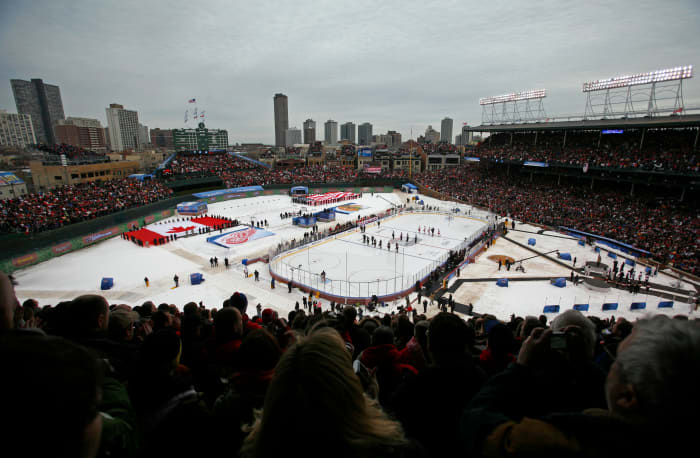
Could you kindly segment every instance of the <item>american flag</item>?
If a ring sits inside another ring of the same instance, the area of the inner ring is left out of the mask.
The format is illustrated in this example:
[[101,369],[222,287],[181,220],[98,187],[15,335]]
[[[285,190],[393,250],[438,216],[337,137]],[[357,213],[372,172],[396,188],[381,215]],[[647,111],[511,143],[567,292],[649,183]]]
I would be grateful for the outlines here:
[[193,98],[189,100],[188,103],[194,103],[197,101],[195,100],[197,99]]

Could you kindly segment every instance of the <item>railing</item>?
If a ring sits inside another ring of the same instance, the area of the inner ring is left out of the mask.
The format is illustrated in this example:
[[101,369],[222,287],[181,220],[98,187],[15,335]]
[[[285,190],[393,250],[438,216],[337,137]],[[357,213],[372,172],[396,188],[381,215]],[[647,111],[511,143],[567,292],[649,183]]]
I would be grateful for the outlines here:
[[[328,236],[324,233],[316,234],[301,241],[294,240],[281,244],[277,249],[270,253],[270,260],[269,267],[272,274],[285,282],[291,281],[297,286],[340,298],[348,298],[354,300],[368,300],[375,294],[380,300],[384,297],[398,298],[410,293],[418,281],[423,282],[431,273],[445,264],[452,253],[465,249],[470,253],[477,247],[468,248],[484,234],[480,231],[471,235],[451,249],[419,270],[385,279],[379,279],[371,281],[352,281],[345,279],[330,278],[317,272],[312,272],[301,265],[293,265],[284,260],[293,255],[302,253],[327,240]],[[447,212],[444,207],[427,209],[411,207],[391,211],[380,218],[380,220],[390,216],[414,213],[438,213],[448,217],[456,214],[451,207]],[[393,253],[397,257],[395,263],[405,263],[405,253]],[[353,224],[348,230],[330,235],[335,238],[350,231],[354,231],[357,225]],[[399,257],[403,257],[403,261],[398,261]]]

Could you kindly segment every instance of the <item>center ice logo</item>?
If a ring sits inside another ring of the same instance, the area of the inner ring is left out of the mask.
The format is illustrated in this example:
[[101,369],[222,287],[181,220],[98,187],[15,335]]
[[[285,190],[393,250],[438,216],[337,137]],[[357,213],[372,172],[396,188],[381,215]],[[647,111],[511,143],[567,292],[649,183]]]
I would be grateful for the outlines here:
[[185,227],[181,226],[175,226],[168,230],[167,233],[170,234],[184,232],[195,229],[197,227],[195,226],[189,226]]
[[252,228],[247,229],[235,232],[228,236],[223,239],[223,243],[228,244],[239,244],[247,242],[252,235],[256,233],[256,229]]

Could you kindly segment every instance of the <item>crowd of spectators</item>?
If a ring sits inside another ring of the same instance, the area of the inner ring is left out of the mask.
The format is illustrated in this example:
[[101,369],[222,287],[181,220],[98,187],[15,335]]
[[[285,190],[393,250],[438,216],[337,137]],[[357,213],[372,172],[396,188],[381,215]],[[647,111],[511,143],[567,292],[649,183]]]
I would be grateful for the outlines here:
[[565,147],[564,134],[560,132],[544,132],[538,134],[535,145],[535,134],[514,134],[511,142],[510,134],[496,134],[469,154],[476,157],[498,161],[512,161],[519,162],[530,161],[545,162],[555,165],[572,165],[582,167],[586,164],[590,167],[613,168],[631,168],[652,171],[693,173],[700,172],[700,157],[692,147],[697,129],[678,130],[651,130],[646,133],[642,149],[640,148],[641,132],[635,131],[601,136],[600,131],[580,132],[567,132]]
[[444,170],[425,172],[415,177],[418,182],[448,197],[460,200],[524,222],[554,226],[564,226],[611,238],[651,252],[656,259],[662,262],[673,262],[674,266],[695,274],[700,273],[700,265],[698,261],[697,242],[700,237],[700,219],[696,209],[684,209],[679,202],[671,201],[655,202],[629,196],[618,191],[592,190],[587,185],[557,185],[550,179],[544,178],[539,182],[531,182],[526,178],[480,167],[463,166]]
[[0,201],[0,233],[32,233],[53,229],[131,208],[148,204],[169,197],[173,191],[157,181],[142,181],[126,178],[63,186],[44,193],[35,193]]
[[3,447],[8,456],[208,456],[223,454],[246,457],[299,456],[312,458],[329,456],[358,457],[515,456],[607,456],[676,454],[693,446],[694,416],[700,405],[700,325],[686,316],[642,318],[633,323],[622,318],[598,319],[569,309],[548,322],[546,316],[499,319],[490,315],[463,316],[433,309],[419,315],[410,305],[390,314],[363,317],[354,306],[337,306],[325,311],[316,303],[297,304],[285,317],[259,304],[252,310],[244,293],[235,292],[216,309],[190,301],[180,309],[173,304],[111,305],[99,295],[86,295],[48,307],[30,299],[19,305],[9,277],[0,273],[0,358],[7,376],[0,378],[0,388],[5,395],[4,414],[13,420],[3,427],[9,439]]
[[404,170],[396,170],[386,171],[382,174],[370,174],[356,169],[337,166],[319,165],[297,167],[286,169],[271,169],[229,154],[216,154],[214,155],[178,155],[171,165],[171,169],[175,175],[199,176],[217,176],[221,178],[227,188],[256,185],[310,183],[350,183],[360,180],[374,180],[390,178],[408,178],[408,172]]

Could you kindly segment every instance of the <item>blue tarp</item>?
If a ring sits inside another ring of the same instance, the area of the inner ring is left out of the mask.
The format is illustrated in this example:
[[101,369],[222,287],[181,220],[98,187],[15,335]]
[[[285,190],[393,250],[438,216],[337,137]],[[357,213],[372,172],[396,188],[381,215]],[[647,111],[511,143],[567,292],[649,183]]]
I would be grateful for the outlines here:
[[645,268],[645,272],[651,274],[652,272],[652,268],[649,266],[648,266]]
[[574,310],[581,311],[581,312],[590,310],[589,309],[589,304],[574,304],[573,309]]
[[530,245],[535,246],[536,244],[536,239],[532,238],[529,238],[528,241],[528,245]]
[[559,287],[561,288],[566,287],[566,279],[562,277],[560,277],[551,281],[551,282],[554,286]]
[[336,213],[334,211],[331,211],[327,212],[319,212],[314,214],[314,215],[319,221],[326,222],[334,221],[336,217]]
[[646,302],[635,302],[630,305],[630,310],[637,310],[646,309]]
[[207,212],[208,207],[206,202],[184,202],[177,204],[176,209],[179,214],[186,215],[198,215]]
[[508,287],[508,279],[506,278],[501,278],[497,280],[496,284],[500,287]]
[[154,176],[151,174],[131,174],[133,175],[129,175],[128,178],[136,179],[140,181],[144,181],[146,179],[153,179]]
[[416,186],[411,183],[406,183],[401,186],[406,188],[416,190],[418,189],[417,186]]
[[559,313],[560,309],[560,305],[545,305],[543,311],[543,313]]
[[613,310],[617,310],[618,306],[618,303],[604,303],[602,306],[602,310],[604,311]]
[[649,251],[643,250],[627,244],[618,241],[613,239],[608,238],[578,230],[560,226],[560,230],[561,229],[570,233],[575,236],[579,236],[583,235],[591,237],[595,239],[598,243],[602,243],[611,247],[615,249],[619,249],[623,247],[629,249],[632,255],[638,256],[639,253],[649,256],[652,254]]
[[197,285],[204,281],[203,277],[201,273],[192,273],[190,276],[191,284],[193,285]]
[[293,195],[309,194],[309,191],[308,187],[304,186],[295,186],[290,189],[290,195],[295,196]]
[[565,260],[572,260],[571,254],[569,253],[561,253],[560,251],[559,256],[559,258]]
[[263,190],[262,186],[249,186],[245,187],[242,187],[225,189],[203,192],[192,194],[198,198],[205,198],[214,197],[222,195],[231,194],[251,192],[256,192],[254,191],[262,192]]
[[316,224],[317,219],[314,217],[294,217],[292,220],[293,225],[295,225],[303,227],[310,227]]
[[617,255],[616,254],[612,252],[608,252],[607,256],[613,259],[617,259]]
[[662,301],[658,303],[658,308],[673,308],[674,301]]
[[600,251],[600,247],[595,247],[595,251],[596,253],[600,253],[601,249]]
[[585,246],[585,241],[583,240],[579,240],[578,243],[578,245],[583,246]]
[[112,288],[114,283],[112,277],[103,277],[101,281],[101,290],[107,290]]

